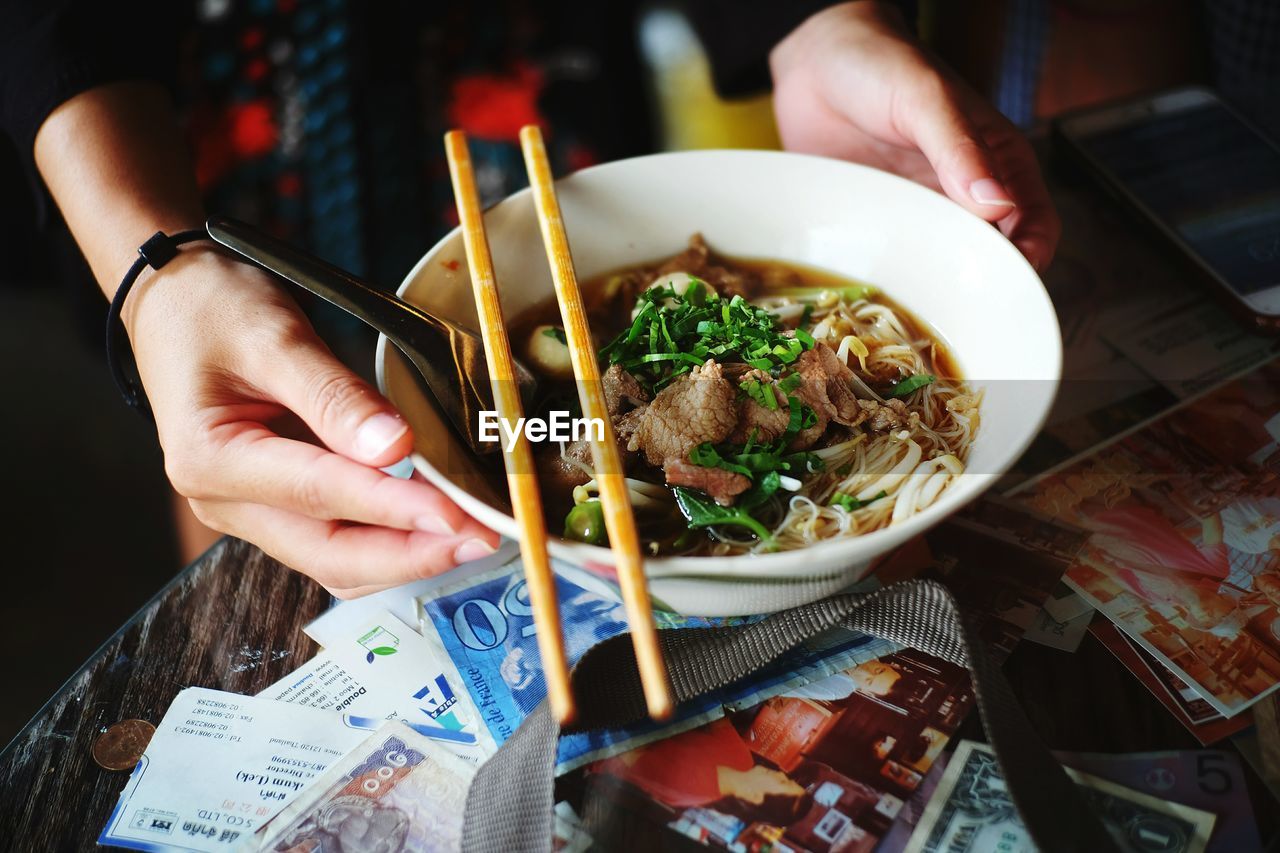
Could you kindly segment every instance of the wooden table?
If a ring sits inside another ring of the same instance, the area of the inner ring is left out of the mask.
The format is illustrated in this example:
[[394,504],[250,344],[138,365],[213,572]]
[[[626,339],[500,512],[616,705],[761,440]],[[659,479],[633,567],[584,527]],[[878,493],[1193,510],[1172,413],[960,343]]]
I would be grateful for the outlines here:
[[0,755],[0,849],[28,851],[91,850],[130,774],[103,770],[91,759],[91,746],[102,729],[122,719],[138,718],[158,723],[177,692],[190,685],[248,694],[255,694],[314,655],[317,645],[302,633],[301,627],[330,606],[330,594],[306,577],[284,568],[252,545],[225,538],[173,580],[92,656]]

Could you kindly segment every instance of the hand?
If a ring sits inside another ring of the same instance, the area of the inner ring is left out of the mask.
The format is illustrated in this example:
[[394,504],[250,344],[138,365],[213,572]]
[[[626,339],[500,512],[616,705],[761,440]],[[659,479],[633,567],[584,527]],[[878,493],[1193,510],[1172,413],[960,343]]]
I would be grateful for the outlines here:
[[809,18],[774,49],[770,58],[774,84],[774,106],[782,141],[787,149],[856,161],[890,171],[939,190],[981,218],[996,224],[1038,271],[1052,260],[1061,225],[1045,188],[1035,156],[1024,136],[976,93],[929,56],[906,31],[896,9],[874,0],[860,0],[829,8]]
[[277,559],[317,580],[339,597],[353,597],[434,574],[491,552],[498,539],[426,482],[393,478],[376,469],[401,459],[413,449],[411,430],[386,400],[333,357],[293,301],[267,275],[209,248],[187,249],[161,271],[143,279],[127,303],[126,320],[144,386],[154,411],[169,478],[205,525],[253,542]]

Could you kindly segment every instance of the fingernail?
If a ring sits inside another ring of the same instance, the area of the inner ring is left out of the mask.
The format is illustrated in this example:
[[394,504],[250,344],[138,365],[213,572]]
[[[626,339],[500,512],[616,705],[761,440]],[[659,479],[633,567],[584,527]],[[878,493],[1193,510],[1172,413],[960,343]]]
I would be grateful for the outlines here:
[[443,517],[436,515],[423,515],[414,520],[414,525],[418,530],[441,535],[453,535],[457,532]]
[[987,205],[1009,207],[1014,207],[1015,203],[1008,195],[1001,183],[993,178],[984,178],[972,182],[969,187],[970,195],[977,203]]
[[356,453],[363,458],[372,459],[381,455],[407,432],[408,426],[400,417],[380,411],[366,419],[357,429],[354,440]]
[[481,539],[468,539],[458,546],[454,554],[456,562],[463,563],[482,558],[494,553],[495,549]]

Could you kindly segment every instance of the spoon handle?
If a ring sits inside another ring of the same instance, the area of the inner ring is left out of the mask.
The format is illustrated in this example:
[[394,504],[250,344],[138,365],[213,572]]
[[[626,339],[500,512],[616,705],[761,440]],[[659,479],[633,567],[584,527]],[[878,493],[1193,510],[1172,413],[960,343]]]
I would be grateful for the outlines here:
[[388,292],[375,287],[348,272],[242,222],[217,215],[206,222],[207,231],[214,240],[264,268],[339,307],[385,335],[410,360],[426,382],[440,406],[466,442],[477,453],[488,453],[493,446],[478,443],[475,427],[478,411],[493,408],[482,349],[476,334],[449,324]]
[[346,271],[238,220],[214,216],[207,221],[207,230],[213,239],[259,265],[348,312],[394,340],[408,331],[410,338],[415,330],[406,329],[406,323],[424,323],[447,335],[445,325],[435,317],[391,293],[375,287]]

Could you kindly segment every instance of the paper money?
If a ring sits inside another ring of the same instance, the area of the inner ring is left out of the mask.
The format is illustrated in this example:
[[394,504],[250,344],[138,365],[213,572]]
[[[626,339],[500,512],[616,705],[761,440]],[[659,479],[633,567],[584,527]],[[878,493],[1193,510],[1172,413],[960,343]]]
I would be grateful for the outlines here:
[[[518,559],[490,572],[466,573],[453,585],[441,587],[421,597],[423,637],[439,644],[449,659],[441,663],[447,680],[469,694],[495,741],[502,744],[543,699],[546,693],[527,588]],[[838,628],[806,644],[775,665],[729,688],[680,706],[674,721],[662,724],[644,722],[628,728],[566,735],[561,739],[557,772],[563,773],[603,756],[616,754],[723,716],[725,707],[748,707],[790,688],[897,650],[898,644]],[[628,630],[623,604],[605,583],[589,590],[557,574],[556,579],[567,658],[571,666],[592,646]],[[746,618],[701,618],[658,612],[654,616],[659,629],[721,626],[746,622]]]
[[[998,851],[1005,853],[1020,853],[1037,850],[1019,816],[990,748],[972,741],[961,741],[905,850],[909,853],[944,851],[951,853]],[[1122,850],[1143,853],[1156,849],[1165,853],[1200,853],[1205,849],[1216,818],[1211,813],[1162,800],[1078,771],[1066,770]]]
[[401,722],[391,721],[333,766],[262,831],[262,850],[319,853],[349,853],[455,851],[460,848],[463,813],[473,768]]
[[416,627],[419,617],[417,598],[427,594],[461,574],[487,571],[510,562],[519,552],[519,546],[515,541],[504,540],[493,554],[465,564],[442,576],[435,576],[414,581],[364,596],[340,601],[305,626],[303,631],[322,646],[328,648],[343,639],[354,624],[366,622],[389,611],[399,622]]
[[341,715],[328,710],[294,706],[266,699],[194,687],[180,691],[158,726],[99,839],[100,844],[147,850],[224,851],[238,847],[369,734],[350,725]]
[[476,766],[497,750],[470,697],[440,670],[438,648],[387,611],[352,610],[355,619],[328,617],[324,651],[258,694],[282,702],[326,708],[347,713],[355,723],[376,730],[385,719],[398,719]]
[[1238,758],[1233,752],[1222,750],[1184,750],[1176,751],[1113,754],[1060,752],[1055,755],[1067,766],[1147,794],[1211,812],[1217,816],[1206,853],[1230,853],[1263,849],[1244,774]]

